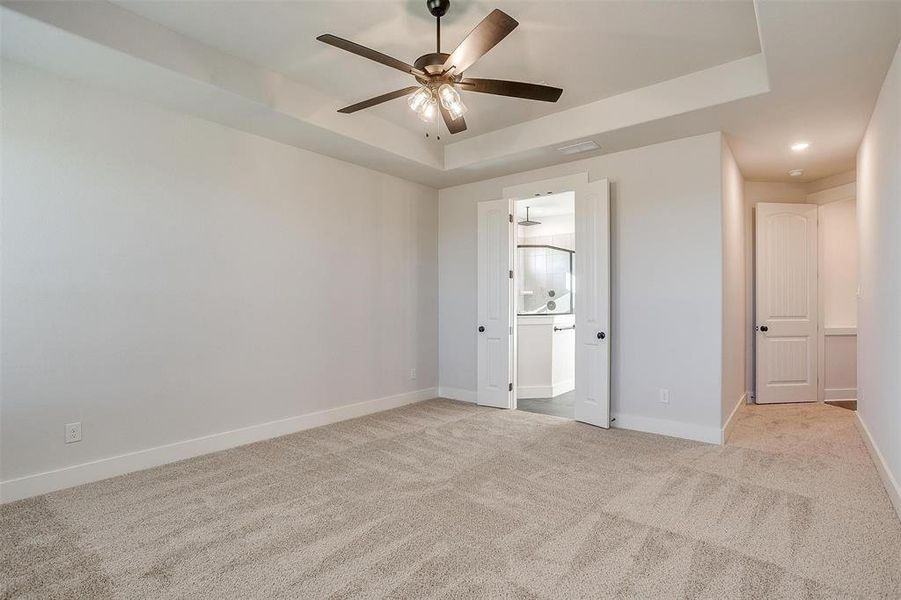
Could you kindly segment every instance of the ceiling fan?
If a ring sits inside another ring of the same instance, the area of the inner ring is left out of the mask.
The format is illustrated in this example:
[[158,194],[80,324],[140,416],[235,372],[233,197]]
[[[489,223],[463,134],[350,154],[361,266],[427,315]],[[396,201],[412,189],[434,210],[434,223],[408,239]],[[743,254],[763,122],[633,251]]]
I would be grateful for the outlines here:
[[412,75],[418,84],[391,92],[342,108],[338,112],[348,114],[380,104],[387,101],[409,95],[408,104],[426,122],[434,121],[439,111],[451,135],[467,130],[463,116],[467,109],[461,99],[457,88],[468,91],[556,103],[562,93],[563,89],[543,85],[494,79],[463,78],[464,72],[515,29],[519,23],[502,11],[496,9],[475,27],[451,54],[441,52],[440,18],[446,14],[451,0],[426,0],[428,10],[437,20],[437,40],[435,52],[422,55],[411,65],[377,51],[330,34],[320,35],[317,40]]

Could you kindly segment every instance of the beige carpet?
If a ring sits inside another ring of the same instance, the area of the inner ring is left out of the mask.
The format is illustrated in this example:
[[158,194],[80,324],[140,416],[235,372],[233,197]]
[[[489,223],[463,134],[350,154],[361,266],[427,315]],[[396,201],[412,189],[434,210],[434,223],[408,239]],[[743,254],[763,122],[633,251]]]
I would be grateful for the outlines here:
[[856,430],[853,412],[824,405],[743,407],[730,444],[720,447],[621,430],[606,431],[549,416],[481,408],[447,400],[432,401],[7,505],[0,509],[0,572],[3,598],[331,598],[364,597],[419,598],[901,598],[901,527]]

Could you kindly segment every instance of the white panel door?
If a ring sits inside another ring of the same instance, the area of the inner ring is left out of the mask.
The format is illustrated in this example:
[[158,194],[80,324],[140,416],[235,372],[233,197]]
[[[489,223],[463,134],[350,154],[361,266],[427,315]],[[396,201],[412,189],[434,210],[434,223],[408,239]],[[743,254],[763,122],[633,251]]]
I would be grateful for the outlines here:
[[756,257],[756,403],[813,402],[817,400],[817,205],[759,203],[757,208]]
[[604,179],[577,188],[575,200],[575,251],[574,310],[576,319],[575,396],[575,420],[605,428],[609,427],[610,399],[610,207],[608,180]]
[[513,338],[512,333],[513,317],[512,284],[511,271],[513,263],[512,225],[512,202],[505,200],[478,203],[478,256],[477,401],[479,405],[513,409]]

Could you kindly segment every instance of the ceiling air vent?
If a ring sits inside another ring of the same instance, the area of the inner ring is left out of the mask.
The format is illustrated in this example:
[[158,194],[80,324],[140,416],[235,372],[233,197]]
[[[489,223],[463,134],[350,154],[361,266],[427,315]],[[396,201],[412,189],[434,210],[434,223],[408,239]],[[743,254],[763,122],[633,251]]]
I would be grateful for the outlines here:
[[599,149],[600,147],[597,143],[591,140],[580,142],[562,147],[557,149],[562,153],[568,155],[576,154]]

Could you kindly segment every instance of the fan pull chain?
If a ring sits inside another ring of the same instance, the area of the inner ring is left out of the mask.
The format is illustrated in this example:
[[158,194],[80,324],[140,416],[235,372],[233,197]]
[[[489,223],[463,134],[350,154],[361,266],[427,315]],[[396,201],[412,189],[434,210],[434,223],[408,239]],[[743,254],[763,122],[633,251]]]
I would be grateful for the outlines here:
[[[440,119],[436,119],[432,122],[434,123],[436,127],[435,133],[435,137],[439,142],[441,138],[440,135]],[[430,135],[429,131],[425,131],[425,137],[429,139]],[[426,127],[428,127],[428,123],[427,122]]]

